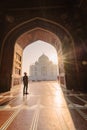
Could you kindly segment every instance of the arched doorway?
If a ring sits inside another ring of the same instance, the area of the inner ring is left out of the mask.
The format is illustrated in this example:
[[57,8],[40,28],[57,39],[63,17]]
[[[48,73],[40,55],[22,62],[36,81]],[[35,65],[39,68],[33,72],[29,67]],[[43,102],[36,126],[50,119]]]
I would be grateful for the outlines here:
[[[50,80],[50,78],[53,80],[57,80],[57,75],[59,75],[58,66],[58,58],[56,50],[52,45],[46,42],[39,40],[38,40],[27,46],[26,47],[23,51],[22,62],[22,77],[24,74],[24,72],[27,72],[28,77],[29,75],[29,80],[33,80],[35,75],[35,78],[41,79],[41,77],[40,77],[42,73],[41,74],[41,70],[44,71],[43,67],[44,69],[45,67],[45,71],[46,75],[43,76],[47,76],[46,79]],[[41,56],[42,58],[41,62],[40,63]],[[49,67],[50,64],[50,69]]]
[[[50,21],[46,19],[36,17],[36,18],[26,21],[22,23],[19,24],[21,25],[18,25],[9,32],[4,39],[3,44],[0,61],[0,78],[1,86],[0,90],[3,91],[9,91],[11,87],[12,76],[13,68],[13,64],[15,47],[15,43],[19,43],[17,44],[21,47],[21,51],[22,50],[28,45],[35,41],[40,40],[47,42],[51,44],[55,47],[60,58],[59,61],[59,69],[60,77],[63,72],[62,65],[64,65],[65,73],[67,76],[67,83],[70,82],[68,79],[68,74],[72,73],[70,72],[75,72],[77,71],[76,64],[75,60],[76,60],[75,56],[74,47],[73,39],[72,38],[68,31],[62,26],[54,22]],[[68,66],[67,68],[67,63],[72,63],[73,61],[73,64],[68,64]],[[65,61],[67,62],[63,62],[63,58]],[[68,68],[72,68],[73,66],[73,69],[68,69]],[[72,74],[71,80],[72,80],[73,76]],[[72,88],[73,86],[71,85],[70,87]],[[22,57],[22,52],[21,55]],[[21,73],[20,71],[19,73]],[[20,58],[21,60],[21,57]],[[4,66],[6,67],[3,67]]]

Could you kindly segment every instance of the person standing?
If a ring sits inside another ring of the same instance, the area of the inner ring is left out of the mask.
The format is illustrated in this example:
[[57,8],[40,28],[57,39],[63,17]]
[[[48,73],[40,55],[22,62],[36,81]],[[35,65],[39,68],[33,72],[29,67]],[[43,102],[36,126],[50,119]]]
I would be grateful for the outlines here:
[[26,94],[28,94],[28,77],[26,72],[24,72],[23,81],[24,86],[23,89],[23,95]]

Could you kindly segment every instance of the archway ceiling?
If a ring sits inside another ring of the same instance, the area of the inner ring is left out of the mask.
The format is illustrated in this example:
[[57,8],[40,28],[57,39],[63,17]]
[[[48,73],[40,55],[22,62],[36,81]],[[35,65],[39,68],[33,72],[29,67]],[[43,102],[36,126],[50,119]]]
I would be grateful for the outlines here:
[[23,49],[28,45],[34,42],[39,40],[52,44],[54,47],[56,42],[57,43],[60,44],[60,42],[57,36],[56,36],[50,32],[43,30],[36,28],[38,29],[33,30],[29,32],[27,32],[21,35],[16,41],[16,43],[18,43]]
[[81,6],[83,5],[81,4],[83,4],[85,0],[46,0],[40,1],[42,0],[35,0],[37,1],[33,0],[26,0],[28,1],[22,0],[0,0],[0,7],[3,8],[3,7],[6,8],[25,8],[25,7],[29,8],[44,7],[52,7],[56,6],[60,7],[69,6],[78,6],[76,7]]

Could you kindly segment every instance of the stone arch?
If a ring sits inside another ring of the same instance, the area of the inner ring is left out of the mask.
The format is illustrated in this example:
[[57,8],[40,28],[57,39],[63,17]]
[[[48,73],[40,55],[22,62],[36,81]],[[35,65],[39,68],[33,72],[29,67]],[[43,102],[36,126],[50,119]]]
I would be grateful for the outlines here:
[[[29,33],[33,35],[33,34],[37,33],[44,32],[44,34],[47,34],[53,37],[50,40],[49,36],[47,40],[41,37],[36,36],[36,38],[34,37],[31,38],[31,42],[26,44],[27,45],[41,38],[45,41],[45,40],[47,41],[55,47],[58,53],[59,48],[61,48],[63,53],[69,52],[68,53],[67,60],[68,61],[70,62],[71,60],[75,63],[76,58],[75,59],[74,43],[72,38],[68,31],[64,27],[59,24],[49,20],[37,17],[36,18],[28,20],[29,21],[24,21],[24,22],[19,24],[10,30],[3,40],[2,49],[0,60],[0,80],[2,88],[0,88],[2,92],[3,91],[9,91],[11,87],[11,79],[13,62],[14,50],[15,42],[22,36],[26,33]],[[76,72],[76,64],[75,64],[74,65],[74,69]],[[65,68],[67,71],[67,66],[65,62]],[[22,44],[20,45],[23,47],[25,47]],[[3,67],[4,66],[6,67]],[[61,72],[61,69],[60,70]]]

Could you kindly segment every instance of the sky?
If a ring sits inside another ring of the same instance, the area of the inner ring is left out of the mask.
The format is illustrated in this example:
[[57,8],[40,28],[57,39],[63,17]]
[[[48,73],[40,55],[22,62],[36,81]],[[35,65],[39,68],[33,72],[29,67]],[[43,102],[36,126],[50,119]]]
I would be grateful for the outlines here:
[[57,55],[56,49],[51,45],[50,44],[39,40],[39,41],[34,42],[26,47],[23,52],[22,67],[22,74],[23,76],[24,72],[27,72],[28,76],[29,74],[29,66],[33,64],[37,61],[38,61],[38,59],[42,54],[46,54],[44,55],[48,56],[49,60],[53,62],[54,64],[58,64]]

